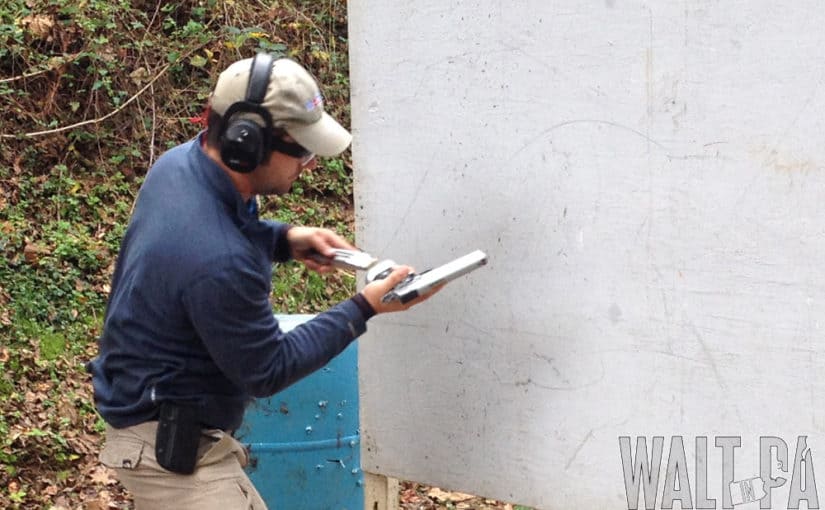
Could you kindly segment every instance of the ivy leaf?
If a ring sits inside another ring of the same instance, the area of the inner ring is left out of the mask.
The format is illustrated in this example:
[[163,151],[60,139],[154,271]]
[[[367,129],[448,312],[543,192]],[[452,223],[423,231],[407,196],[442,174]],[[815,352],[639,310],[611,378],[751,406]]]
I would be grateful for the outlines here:
[[207,63],[208,62],[206,58],[200,55],[196,55],[190,58],[190,64],[195,67],[200,68],[204,67]]

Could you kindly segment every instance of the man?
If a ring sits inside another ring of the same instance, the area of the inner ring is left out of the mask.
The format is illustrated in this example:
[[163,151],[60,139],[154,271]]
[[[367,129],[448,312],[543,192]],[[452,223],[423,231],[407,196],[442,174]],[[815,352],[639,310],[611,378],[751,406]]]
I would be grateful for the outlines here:
[[329,230],[288,225],[258,219],[256,194],[286,194],[303,169],[316,168],[315,156],[336,156],[350,144],[351,135],[324,111],[319,89],[309,72],[293,61],[263,54],[233,64],[221,74],[211,95],[208,129],[195,139],[169,150],[151,168],[142,187],[118,257],[97,358],[90,362],[96,405],[107,424],[106,441],[100,461],[114,469],[141,509],[211,509],[266,508],[242,469],[248,459],[243,447],[230,435],[240,424],[245,406],[252,398],[269,396],[325,365],[366,330],[366,321],[374,314],[404,310],[432,294],[405,305],[395,302],[385,303],[380,299],[412,270],[399,266],[386,278],[366,285],[361,292],[286,334],[281,331],[269,305],[272,263],[295,259],[320,272],[332,270],[328,262],[335,248],[353,248],[346,240]]

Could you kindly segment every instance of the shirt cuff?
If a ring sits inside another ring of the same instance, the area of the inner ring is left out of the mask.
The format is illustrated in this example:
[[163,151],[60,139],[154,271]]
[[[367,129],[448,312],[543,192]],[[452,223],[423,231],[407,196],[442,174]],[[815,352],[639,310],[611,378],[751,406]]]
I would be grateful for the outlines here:
[[[349,341],[358,337],[366,331],[366,318],[360,308],[356,303],[355,299],[351,298],[341,302],[327,312],[343,312],[346,317],[346,324],[351,336]],[[319,317],[323,315],[322,313]]]
[[353,302],[357,305],[361,312],[365,321],[376,315],[376,312],[370,303],[366,299],[361,292],[352,297]]
[[294,226],[289,224],[278,224],[278,232],[276,233],[275,242],[273,248],[272,260],[275,262],[286,262],[292,259],[292,256],[289,242],[287,238],[287,233]]

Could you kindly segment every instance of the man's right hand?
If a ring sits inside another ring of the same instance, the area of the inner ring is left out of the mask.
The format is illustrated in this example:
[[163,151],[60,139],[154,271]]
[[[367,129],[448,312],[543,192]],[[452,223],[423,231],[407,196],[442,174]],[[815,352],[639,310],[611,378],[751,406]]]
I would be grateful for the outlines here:
[[411,307],[428,299],[442,288],[443,284],[434,288],[425,294],[403,304],[399,300],[394,300],[386,303],[382,301],[382,297],[393,289],[393,287],[405,279],[414,269],[408,266],[398,266],[393,269],[392,273],[385,278],[371,282],[362,289],[361,293],[377,314],[401,311],[406,310]]

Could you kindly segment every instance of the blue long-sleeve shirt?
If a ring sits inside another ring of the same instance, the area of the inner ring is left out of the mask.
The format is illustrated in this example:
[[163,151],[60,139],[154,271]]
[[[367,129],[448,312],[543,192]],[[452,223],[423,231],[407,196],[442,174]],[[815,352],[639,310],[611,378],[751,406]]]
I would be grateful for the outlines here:
[[272,262],[285,261],[291,257],[286,236],[287,225],[257,218],[257,209],[246,204],[224,171],[206,155],[197,139],[167,151],[150,170],[141,189],[118,256],[97,357],[89,363],[97,406],[104,419],[117,429],[157,418],[158,403],[165,400],[185,400],[199,404],[203,426],[234,430],[240,425],[245,405],[253,398],[271,395],[325,365],[366,329],[364,314],[353,300],[347,300],[287,333],[282,332],[272,312],[270,301]]

